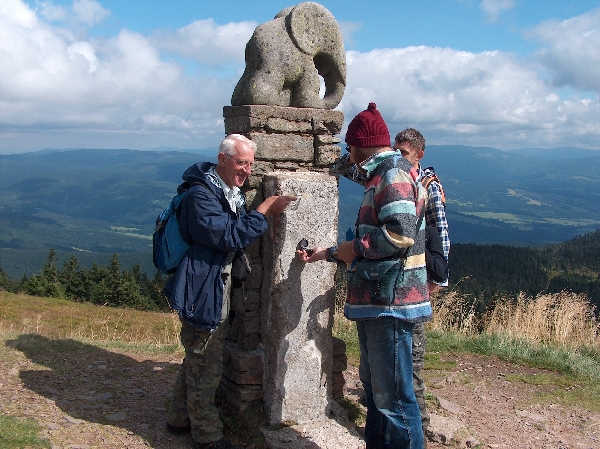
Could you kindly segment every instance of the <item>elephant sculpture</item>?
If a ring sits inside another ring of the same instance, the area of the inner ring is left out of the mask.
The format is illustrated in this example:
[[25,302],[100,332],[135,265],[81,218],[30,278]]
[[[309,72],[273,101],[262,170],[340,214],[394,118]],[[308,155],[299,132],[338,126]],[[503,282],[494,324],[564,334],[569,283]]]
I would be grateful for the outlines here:
[[[231,101],[232,106],[247,105],[271,105],[326,109],[333,109],[340,103],[345,89],[346,81],[346,68],[345,51],[340,29],[333,15],[323,6],[314,2],[305,2],[278,12],[274,19],[258,26],[246,46],[245,52],[246,68],[233,93]],[[320,82],[319,75],[324,78],[325,88],[324,98],[320,98]]]

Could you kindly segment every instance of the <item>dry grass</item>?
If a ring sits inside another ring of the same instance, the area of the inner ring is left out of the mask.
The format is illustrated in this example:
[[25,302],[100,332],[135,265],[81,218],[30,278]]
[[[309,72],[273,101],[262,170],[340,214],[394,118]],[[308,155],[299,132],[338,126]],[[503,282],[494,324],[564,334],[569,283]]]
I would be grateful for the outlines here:
[[43,298],[0,291],[0,333],[33,333],[56,339],[94,340],[100,342],[118,342],[151,345],[158,347],[179,344],[180,321],[175,314],[167,313],[147,312],[85,304],[50,298]]
[[569,292],[539,295],[535,298],[520,295],[516,302],[506,301],[498,304],[482,317],[484,332],[488,334],[503,334],[513,338],[522,338],[537,344],[550,344],[569,349],[575,349],[583,347],[592,347],[600,349],[600,340],[599,336],[600,324],[596,321],[593,308],[585,296]]
[[432,331],[451,332],[472,336],[478,334],[503,336],[514,340],[523,339],[535,344],[547,344],[568,349],[574,349],[586,347],[600,349],[600,324],[595,318],[593,308],[585,296],[567,292],[552,294],[541,294],[534,298],[522,295],[515,301],[508,299],[496,301],[494,306],[481,316],[476,314],[473,306],[469,306],[466,299],[453,292],[438,296],[432,301],[434,309],[434,320],[427,324],[427,329]]
[[450,292],[446,294],[439,294],[431,298],[433,310],[433,320],[426,324],[428,330],[433,331],[457,333],[467,335],[473,335],[477,334],[479,321],[475,311],[475,302],[471,306],[463,295],[461,296],[455,292]]

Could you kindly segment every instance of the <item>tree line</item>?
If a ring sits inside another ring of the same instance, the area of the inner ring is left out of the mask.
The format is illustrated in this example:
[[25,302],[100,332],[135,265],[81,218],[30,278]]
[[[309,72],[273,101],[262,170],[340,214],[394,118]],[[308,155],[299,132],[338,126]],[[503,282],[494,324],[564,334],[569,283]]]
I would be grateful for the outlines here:
[[110,262],[107,266],[101,266],[95,263],[89,269],[81,268],[78,260],[73,254],[69,260],[64,262],[62,269],[57,266],[58,260],[54,249],[50,249],[47,261],[39,272],[29,277],[24,275],[20,280],[12,280],[1,267],[0,270],[0,289],[15,293],[24,293],[35,296],[50,297],[110,306],[115,307],[124,307],[149,311],[168,311],[169,307],[166,299],[161,292],[166,280],[158,270],[153,279],[149,279],[147,275],[141,271],[139,265],[133,266],[131,270],[121,269],[118,253],[113,255]]
[[587,233],[565,242],[538,248],[532,247],[515,247],[499,245],[453,244],[450,252],[449,263],[451,287],[460,293],[471,297],[476,304],[476,309],[481,312],[497,297],[516,297],[520,292],[533,297],[540,293],[556,293],[566,290],[586,295],[598,313],[600,309],[600,228],[591,233]]
[[[566,290],[585,295],[596,308],[596,313],[600,312],[600,230],[582,235],[563,243],[537,248],[499,245],[453,244],[450,253],[450,289],[470,298],[478,312],[482,312],[498,298],[515,298],[521,293],[534,297],[540,293],[556,293]],[[90,269],[83,269],[75,256],[64,262],[62,269],[58,269],[56,253],[51,248],[46,262],[40,272],[29,277],[24,275],[19,281],[13,280],[0,267],[0,290],[46,297],[52,297],[117,307],[124,307],[153,311],[168,311],[169,307],[166,299],[161,292],[167,278],[157,271],[151,280],[136,264],[131,270],[121,269],[118,254],[114,254],[106,267],[94,263]]]

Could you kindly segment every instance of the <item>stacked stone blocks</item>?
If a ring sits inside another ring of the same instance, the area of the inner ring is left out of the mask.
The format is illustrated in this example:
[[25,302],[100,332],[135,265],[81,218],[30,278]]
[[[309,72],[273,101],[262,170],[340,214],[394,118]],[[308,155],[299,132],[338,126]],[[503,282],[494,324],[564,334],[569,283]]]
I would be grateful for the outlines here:
[[[343,125],[343,114],[338,111],[319,109],[258,105],[224,106],[225,134],[235,133],[244,135],[258,144],[252,174],[244,186],[249,208],[254,208],[263,201],[263,177],[273,172],[318,172],[328,175],[330,164],[339,157],[340,151],[338,135]],[[252,265],[252,271],[246,285],[247,290],[245,312],[233,317],[230,335],[225,347],[224,372],[221,389],[229,406],[240,412],[264,398],[264,353],[262,345],[261,326],[263,307],[261,295],[264,275],[264,258],[273,256],[263,253],[265,246],[259,240],[246,249]],[[339,397],[343,383],[342,372],[345,368],[345,351],[341,352],[339,342],[334,345],[333,377],[332,393]],[[288,195],[296,192],[280,192]],[[268,232],[263,238],[270,238]]]

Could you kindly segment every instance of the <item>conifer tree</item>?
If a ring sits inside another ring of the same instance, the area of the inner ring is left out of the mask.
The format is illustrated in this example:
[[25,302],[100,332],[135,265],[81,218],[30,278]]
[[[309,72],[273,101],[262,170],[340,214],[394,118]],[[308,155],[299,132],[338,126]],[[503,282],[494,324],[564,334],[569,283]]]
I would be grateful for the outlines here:
[[48,258],[41,271],[38,275],[33,275],[24,285],[24,290],[29,294],[36,296],[60,298],[65,298],[66,296],[65,290],[59,279],[59,274],[56,265],[58,260],[55,251],[52,247],[49,251]]
[[70,259],[63,264],[63,269],[59,274],[59,279],[65,290],[66,296],[69,299],[78,302],[84,301],[86,296],[85,291],[85,270],[80,270],[79,260],[73,255],[71,255]]
[[11,280],[7,273],[0,267],[0,291],[3,290],[10,292],[15,292],[16,288],[16,287],[15,283]]

